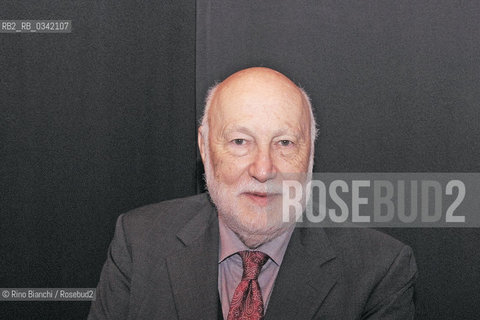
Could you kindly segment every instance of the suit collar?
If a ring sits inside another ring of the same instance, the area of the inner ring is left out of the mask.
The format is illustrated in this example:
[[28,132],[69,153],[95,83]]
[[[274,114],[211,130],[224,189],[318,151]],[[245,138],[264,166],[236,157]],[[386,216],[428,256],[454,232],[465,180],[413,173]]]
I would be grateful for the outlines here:
[[177,237],[185,246],[167,258],[167,266],[178,316],[179,319],[196,319],[200,318],[211,319],[216,319],[218,311],[218,263],[218,220],[216,212],[212,204],[209,202],[199,210],[198,214],[194,217],[177,233]]
[[330,291],[337,281],[339,273],[339,268],[334,251],[330,245],[328,238],[324,230],[320,228],[297,228],[293,233],[289,244],[281,267],[274,286],[265,318],[266,320],[275,319],[311,319],[317,311]]
[[[184,227],[177,232],[177,238],[186,246],[194,244],[198,238],[208,233],[213,233],[211,232],[216,231],[218,237],[218,217],[215,208],[208,198],[208,195],[204,195],[204,203],[200,208],[197,214],[194,215],[192,219],[187,222]],[[211,229],[216,227],[216,230]]]

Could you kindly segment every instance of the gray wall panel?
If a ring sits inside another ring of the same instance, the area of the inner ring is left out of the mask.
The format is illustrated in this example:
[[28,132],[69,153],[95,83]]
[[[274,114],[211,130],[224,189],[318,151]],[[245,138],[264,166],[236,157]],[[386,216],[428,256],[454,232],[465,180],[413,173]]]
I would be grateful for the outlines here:
[[[319,137],[316,147],[315,172],[355,172],[362,171],[425,172],[448,171],[479,172],[480,163],[480,3],[471,1],[274,1],[219,1],[197,0],[197,115],[202,114],[205,91],[216,80],[221,80],[236,70],[251,66],[271,67],[284,73],[310,92],[318,121]],[[480,309],[478,302],[480,289],[480,232],[475,229],[436,230],[428,229],[383,229],[414,248],[420,273],[417,290],[418,319],[477,319]]]

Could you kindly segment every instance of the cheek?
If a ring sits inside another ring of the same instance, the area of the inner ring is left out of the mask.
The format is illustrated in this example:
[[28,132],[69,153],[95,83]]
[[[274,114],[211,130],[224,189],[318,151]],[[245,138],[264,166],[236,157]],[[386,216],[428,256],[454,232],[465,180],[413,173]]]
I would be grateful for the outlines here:
[[226,155],[219,156],[214,158],[218,159],[213,161],[213,166],[215,174],[215,178],[219,181],[228,185],[233,185],[237,183],[241,180],[243,175],[247,174],[248,170],[248,164],[245,160],[240,160],[237,158],[233,158]]
[[305,172],[308,170],[309,158],[309,148],[303,148],[293,153],[278,154],[277,160],[278,158],[278,163],[277,167],[280,172],[286,173]]

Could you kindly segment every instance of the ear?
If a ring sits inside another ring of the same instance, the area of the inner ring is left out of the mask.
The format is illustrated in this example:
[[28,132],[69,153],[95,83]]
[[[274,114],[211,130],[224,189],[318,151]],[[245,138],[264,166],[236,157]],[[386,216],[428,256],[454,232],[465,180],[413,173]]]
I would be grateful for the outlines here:
[[205,153],[206,151],[205,144],[207,137],[204,137],[203,134],[203,126],[200,126],[198,129],[198,146],[200,151],[201,159],[202,157],[202,161],[205,165],[205,158],[206,160]]

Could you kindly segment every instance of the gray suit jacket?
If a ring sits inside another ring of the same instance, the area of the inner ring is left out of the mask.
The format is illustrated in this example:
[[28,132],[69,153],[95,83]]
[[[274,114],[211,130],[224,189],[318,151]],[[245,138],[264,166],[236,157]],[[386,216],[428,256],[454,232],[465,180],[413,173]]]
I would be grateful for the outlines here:
[[[120,216],[117,222],[116,229],[98,285],[96,301],[92,303],[89,319],[218,319],[218,293],[217,284],[219,231],[216,211],[205,193],[188,198],[167,201],[137,209]],[[411,249],[395,239],[376,231],[367,229],[323,228],[297,228],[293,233],[274,287],[265,317],[266,320],[275,319],[412,319],[414,315],[413,293],[417,269]]]

